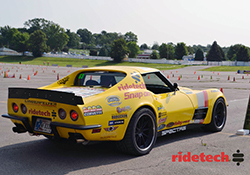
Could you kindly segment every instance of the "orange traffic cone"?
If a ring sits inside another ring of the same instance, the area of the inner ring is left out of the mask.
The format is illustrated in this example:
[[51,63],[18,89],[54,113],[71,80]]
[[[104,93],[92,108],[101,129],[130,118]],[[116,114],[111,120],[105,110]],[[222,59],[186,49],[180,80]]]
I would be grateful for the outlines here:
[[200,76],[198,76],[198,80],[200,80]]
[[220,90],[223,94],[223,88],[222,88]]
[[30,76],[28,74],[27,79],[28,80],[30,80]]
[[178,79],[179,81],[180,79],[180,75]]
[[19,79],[22,79],[22,76],[21,73]]

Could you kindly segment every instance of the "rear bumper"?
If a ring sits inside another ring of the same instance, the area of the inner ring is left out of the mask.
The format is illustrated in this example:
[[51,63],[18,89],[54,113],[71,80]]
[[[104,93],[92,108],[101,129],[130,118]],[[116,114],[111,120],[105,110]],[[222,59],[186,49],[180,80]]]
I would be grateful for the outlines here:
[[[52,129],[54,135],[60,137],[57,130],[57,127],[67,128],[68,129],[85,130],[89,130],[99,128],[103,125],[79,125],[69,124],[57,122],[51,122],[50,125]],[[21,121],[23,125],[24,125],[28,132],[32,133],[34,132],[32,127],[30,126],[30,122],[28,117],[24,117],[12,116],[7,114],[3,114],[2,117],[10,119],[15,120]]]

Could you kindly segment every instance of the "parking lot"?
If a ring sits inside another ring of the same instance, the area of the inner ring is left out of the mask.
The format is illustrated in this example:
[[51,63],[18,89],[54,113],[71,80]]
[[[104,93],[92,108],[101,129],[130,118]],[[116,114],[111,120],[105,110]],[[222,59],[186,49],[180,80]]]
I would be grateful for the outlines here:
[[[13,123],[10,120],[0,117],[0,174],[17,174],[21,175],[38,174],[112,174],[118,175],[127,174],[194,174],[201,174],[205,175],[216,174],[233,174],[249,174],[250,170],[249,164],[250,162],[250,136],[240,136],[236,135],[237,130],[242,129],[244,122],[249,98],[250,82],[250,75],[244,74],[236,74],[236,72],[214,72],[198,71],[208,66],[192,66],[181,69],[161,71],[174,83],[193,89],[198,89],[217,88],[223,91],[228,102],[226,127],[220,133],[208,133],[198,128],[158,138],[155,147],[148,155],[137,157],[124,154],[116,150],[112,142],[104,142],[92,143],[86,146],[79,144],[71,144],[67,142],[52,142],[42,136],[38,137],[27,134],[17,134],[12,132]],[[58,77],[62,78],[67,75],[80,68],[50,66],[37,66],[18,64],[15,65],[0,63],[0,114],[7,113],[7,107],[8,87],[40,87],[56,81]],[[188,151],[193,155],[199,155],[203,153],[206,155],[215,155],[223,153],[229,156],[230,162],[201,162],[189,162],[179,161],[173,162],[172,155],[178,155],[179,151],[186,155]],[[238,150],[244,154],[244,160],[238,167],[231,156]],[[14,78],[3,78],[6,70],[9,77],[16,77]]]

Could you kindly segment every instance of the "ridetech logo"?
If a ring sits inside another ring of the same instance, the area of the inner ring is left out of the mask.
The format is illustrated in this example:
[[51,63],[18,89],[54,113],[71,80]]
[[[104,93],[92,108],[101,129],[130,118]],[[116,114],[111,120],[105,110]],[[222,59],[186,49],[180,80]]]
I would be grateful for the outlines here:
[[191,156],[191,152],[187,152],[187,154],[182,154],[182,152],[178,152],[178,155],[172,155],[172,162],[192,162],[201,162],[229,162],[229,156],[224,153],[226,152],[221,152],[221,154],[213,155],[206,155],[203,153],[202,153],[199,155],[196,154],[192,155]]

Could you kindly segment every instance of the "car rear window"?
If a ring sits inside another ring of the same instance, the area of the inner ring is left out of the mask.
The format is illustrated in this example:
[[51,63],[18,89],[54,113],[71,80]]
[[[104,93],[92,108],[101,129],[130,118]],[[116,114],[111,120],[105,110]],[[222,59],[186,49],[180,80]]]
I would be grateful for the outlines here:
[[104,87],[108,88],[113,86],[119,82],[126,77],[126,73],[107,71],[92,71],[90,72],[82,72],[77,75],[75,81],[74,85],[77,86],[90,86],[92,87],[97,86]]

